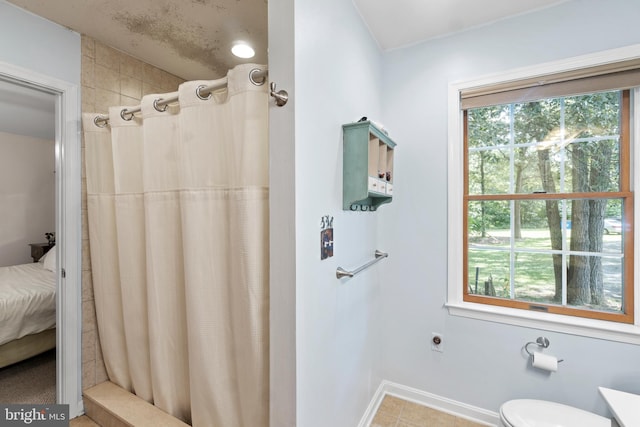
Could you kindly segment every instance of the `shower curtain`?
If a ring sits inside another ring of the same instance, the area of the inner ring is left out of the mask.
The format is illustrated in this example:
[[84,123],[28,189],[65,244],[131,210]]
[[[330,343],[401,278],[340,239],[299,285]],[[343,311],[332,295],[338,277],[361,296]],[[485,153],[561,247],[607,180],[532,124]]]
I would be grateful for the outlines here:
[[[251,70],[260,66],[245,64],[228,71],[226,88],[214,91],[209,98],[198,93],[198,86],[208,86],[218,81],[196,81],[183,83],[176,93],[148,95],[141,100],[141,115],[121,115],[124,106],[110,107],[107,127],[94,123],[95,114],[83,114],[85,145],[88,215],[91,259],[98,331],[109,380],[195,427],[268,427],[269,362],[268,357],[268,98],[267,85],[258,85],[248,78]],[[178,95],[178,101],[165,107],[154,106],[154,101]]]

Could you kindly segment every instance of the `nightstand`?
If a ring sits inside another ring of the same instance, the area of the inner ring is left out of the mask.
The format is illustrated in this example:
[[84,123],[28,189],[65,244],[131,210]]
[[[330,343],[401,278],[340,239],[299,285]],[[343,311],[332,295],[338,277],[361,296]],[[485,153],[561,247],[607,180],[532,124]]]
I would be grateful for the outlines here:
[[31,247],[31,257],[33,258],[33,262],[38,262],[42,256],[44,256],[54,245],[47,243],[33,243],[28,245]]

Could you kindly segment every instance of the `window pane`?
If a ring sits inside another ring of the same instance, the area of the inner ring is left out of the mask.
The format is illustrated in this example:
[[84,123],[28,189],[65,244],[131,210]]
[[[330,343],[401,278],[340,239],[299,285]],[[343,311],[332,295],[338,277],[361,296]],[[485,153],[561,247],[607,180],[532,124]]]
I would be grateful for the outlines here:
[[603,220],[603,247],[602,252],[608,254],[624,254],[623,241],[623,199],[608,199],[606,203],[605,216]]
[[503,251],[470,249],[468,253],[468,293],[473,294],[486,295],[502,297],[509,297],[509,273],[510,257],[509,252]]
[[570,228],[567,234],[567,247],[574,252],[587,252],[597,254],[603,253],[618,254],[623,253],[622,240],[622,224],[621,217],[622,201],[618,199],[593,199],[589,200],[574,200],[569,202],[570,210]]
[[515,144],[522,144],[535,143],[550,147],[555,147],[556,152],[560,147],[561,138],[560,125],[560,103],[559,99],[547,99],[533,102],[518,104],[514,104],[514,118]]
[[567,162],[565,178],[566,192],[598,192],[619,191],[619,174],[620,170],[619,145],[617,139],[606,139],[605,140],[574,142],[567,145]]
[[468,203],[468,239],[469,247],[498,247],[509,248],[511,232],[510,229],[510,203],[507,201],[473,201]]
[[559,191],[560,171],[560,159],[558,155],[553,153],[553,146],[535,145],[537,146],[515,147],[514,152],[514,193],[521,194],[529,194],[538,192],[555,193]]
[[567,302],[569,306],[608,311],[622,311],[623,272],[622,263],[622,258],[591,256],[574,256],[569,257],[568,273]]
[[500,105],[473,109],[468,111],[468,126],[467,131],[469,148],[486,147],[509,144],[510,140],[510,109],[509,105]]
[[509,151],[505,149],[496,149],[486,150],[487,149],[470,152],[468,157],[469,165],[469,194],[504,194],[509,192],[510,182],[510,160]]
[[[516,258],[514,280],[515,278],[515,298],[522,301],[545,303],[561,302],[562,298],[561,287],[559,287],[560,293],[556,296],[556,280],[554,270],[554,257],[550,254],[545,254],[521,252],[515,254]],[[556,260],[560,259],[561,266],[561,260],[560,255],[556,255]],[[561,274],[559,278],[561,284]]]
[[603,275],[603,297],[598,307],[603,310],[609,310],[622,312],[623,279],[623,258],[614,258],[602,257]]
[[618,139],[620,130],[620,92],[616,91],[564,98],[565,139],[571,143],[567,145],[567,159],[568,165],[566,177],[567,191],[579,192],[594,191],[619,191],[619,171],[620,155]]
[[565,108],[565,117],[566,139],[575,139],[601,137],[608,137],[619,134],[620,114],[620,91],[614,91],[564,98]]
[[[560,203],[555,200],[516,200],[514,203],[514,218],[516,218],[514,234],[516,247],[537,250],[562,250],[562,234],[560,218]],[[555,226],[549,228],[549,218]]]

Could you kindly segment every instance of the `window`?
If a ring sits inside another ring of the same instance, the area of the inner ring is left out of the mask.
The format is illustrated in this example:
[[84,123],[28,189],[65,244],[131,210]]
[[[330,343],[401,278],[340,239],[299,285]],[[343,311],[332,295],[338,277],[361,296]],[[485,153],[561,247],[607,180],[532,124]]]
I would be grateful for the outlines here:
[[632,172],[640,167],[640,156],[633,142],[633,124],[640,122],[640,46],[626,48],[560,61],[449,85],[449,233],[448,307],[451,314],[629,342],[640,343],[639,300],[634,279],[634,267],[637,263],[634,247],[634,220],[640,208],[635,208],[633,190],[640,180]]
[[632,202],[629,180],[629,125],[629,91],[617,90],[463,109],[466,181],[463,206],[466,226],[463,231],[466,260],[463,266],[467,278],[463,291],[465,301],[632,323],[633,319],[631,294],[633,286],[632,269]]

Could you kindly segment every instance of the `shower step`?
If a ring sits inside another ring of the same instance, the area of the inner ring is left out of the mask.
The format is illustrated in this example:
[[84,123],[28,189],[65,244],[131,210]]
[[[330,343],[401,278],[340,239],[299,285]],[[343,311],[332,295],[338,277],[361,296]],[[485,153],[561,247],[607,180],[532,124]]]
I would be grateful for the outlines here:
[[165,412],[123,389],[113,383],[107,381],[84,391],[84,408],[87,416],[103,427],[121,427],[152,426],[175,427],[189,427],[189,425],[173,417]]

